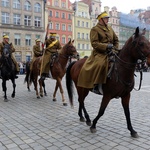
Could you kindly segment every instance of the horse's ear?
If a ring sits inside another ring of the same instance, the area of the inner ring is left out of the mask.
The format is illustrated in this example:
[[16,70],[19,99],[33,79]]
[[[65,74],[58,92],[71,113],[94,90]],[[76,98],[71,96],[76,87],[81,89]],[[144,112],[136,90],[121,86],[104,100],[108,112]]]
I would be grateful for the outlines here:
[[72,40],[72,43],[74,43],[74,40]]
[[12,44],[13,43],[8,44],[11,46]]
[[136,38],[139,34],[139,27],[137,27],[135,31],[135,36]]
[[146,28],[144,28],[142,32],[142,35],[145,35],[146,31]]
[[69,45],[71,42],[71,38],[68,43]]

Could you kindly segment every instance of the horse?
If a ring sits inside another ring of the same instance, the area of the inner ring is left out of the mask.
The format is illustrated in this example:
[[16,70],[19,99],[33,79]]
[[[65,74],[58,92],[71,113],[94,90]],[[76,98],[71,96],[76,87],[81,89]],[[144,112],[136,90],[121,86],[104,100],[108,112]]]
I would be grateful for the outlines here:
[[[58,53],[59,54],[55,55],[55,60],[54,58],[51,67],[50,65],[51,78],[56,80],[55,91],[54,89],[53,97],[53,101],[56,101],[56,94],[59,87],[62,99],[63,105],[66,106],[67,104],[67,103],[64,97],[64,93],[61,81],[64,76],[66,72],[66,67],[70,59],[75,56],[78,56],[78,53],[75,47],[73,46],[74,40],[71,41],[71,38],[70,40],[67,44],[66,43],[63,47]],[[42,89],[42,80],[40,80],[40,88],[41,92],[43,92]]]
[[41,97],[45,96],[44,95],[47,96],[47,93],[45,87],[45,83],[43,80],[42,85],[42,86],[44,90],[44,94],[43,96],[43,92],[40,92],[38,89],[38,78],[40,74],[40,69],[42,58],[42,56],[38,56],[40,57],[37,57],[35,61],[33,63],[32,70],[30,70],[31,61],[30,63],[30,61],[26,62],[26,75],[24,81],[25,84],[27,81],[27,87],[28,91],[31,91],[30,88],[31,83],[33,82],[34,86],[34,90],[36,91],[36,95],[38,99]]
[[[84,88],[77,85],[79,74],[84,63],[85,63],[86,59],[87,58],[80,59],[79,61],[71,63],[68,67],[66,73],[66,86],[69,99],[71,106],[73,106],[73,82],[74,82],[77,92],[79,105],[78,114],[80,118],[80,121],[85,121],[85,117],[86,119],[86,124],[90,126],[90,131],[93,133],[97,132],[96,131],[96,125],[99,119],[104,113],[107,106],[111,99],[116,98],[121,98],[121,100],[125,115],[127,123],[127,127],[132,137],[137,138],[138,136],[137,132],[134,130],[131,123],[129,106],[130,96],[130,94],[134,87],[134,73],[137,62],[138,58],[139,59],[144,63],[146,59],[147,60],[147,64],[150,65],[150,43],[146,38],[144,35],[145,31],[141,32],[140,34],[139,27],[137,27],[134,34],[127,40],[125,44],[120,51],[119,54],[114,53],[115,62],[114,63],[114,69],[112,69],[111,75],[109,78],[107,75],[107,79],[105,84],[102,84],[102,88],[103,92],[102,97],[102,101],[99,110],[98,114],[93,121],[91,124],[91,120],[87,111],[84,104],[84,101],[86,97],[92,89]],[[82,112],[82,110],[84,113],[84,118]]]
[[15,91],[16,85],[15,80],[16,72],[15,65],[11,57],[11,44],[5,44],[3,48],[2,55],[0,59],[1,69],[0,68],[1,72],[2,84],[2,88],[4,92],[4,101],[7,102],[8,102],[7,96],[6,91],[7,93],[6,81],[10,79],[12,83],[13,87],[13,91],[11,95],[12,98],[16,97],[15,96]]

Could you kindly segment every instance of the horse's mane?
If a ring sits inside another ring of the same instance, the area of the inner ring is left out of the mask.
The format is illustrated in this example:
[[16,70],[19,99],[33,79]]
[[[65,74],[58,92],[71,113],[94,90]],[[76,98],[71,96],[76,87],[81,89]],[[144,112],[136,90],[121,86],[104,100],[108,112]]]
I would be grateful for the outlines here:
[[122,48],[122,49],[126,49],[127,46],[131,44],[129,43],[131,43],[133,39],[133,34],[125,43],[125,44]]

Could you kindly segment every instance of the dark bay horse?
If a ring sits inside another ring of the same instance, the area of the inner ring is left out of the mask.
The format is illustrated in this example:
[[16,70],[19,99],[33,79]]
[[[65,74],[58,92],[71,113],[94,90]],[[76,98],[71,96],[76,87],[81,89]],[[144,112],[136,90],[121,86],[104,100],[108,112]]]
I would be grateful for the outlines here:
[[91,125],[90,129],[92,133],[97,131],[96,130],[96,126],[97,122],[99,119],[104,113],[107,106],[111,99],[115,98],[120,97],[124,111],[127,123],[127,127],[130,132],[132,137],[138,137],[138,136],[137,132],[133,129],[130,118],[130,112],[129,108],[130,94],[134,87],[134,73],[138,58],[139,60],[143,61],[147,60],[147,64],[150,65],[150,43],[146,38],[144,35],[145,31],[141,33],[139,32],[139,28],[137,27],[134,34],[128,39],[118,55],[114,53],[115,60],[114,64],[115,66],[111,74],[111,78],[107,78],[106,84],[102,84],[103,95],[101,105],[98,114],[95,119],[94,119],[92,124],[89,116],[86,110],[84,103],[85,98],[92,89],[89,89],[77,86],[78,77],[81,69],[86,59],[81,59],[75,63],[71,63],[67,69],[66,76],[66,84],[70,102],[72,106],[73,104],[73,86],[72,81],[74,81],[77,91],[78,95],[79,107],[78,114],[80,118],[80,121],[84,121],[84,116],[83,118],[82,112],[83,110],[87,125]]
[[[40,90],[38,90],[39,80],[38,78],[40,74],[40,70],[42,58],[42,56],[38,57],[33,63],[32,70],[30,70],[30,66],[31,62],[30,61],[26,62],[26,75],[24,81],[24,83],[27,83],[27,87],[28,91],[31,91],[30,88],[32,82],[34,86],[34,90],[36,91],[36,93],[37,98],[43,97],[43,92],[40,92]],[[40,87],[44,89],[44,95],[47,96],[46,90],[45,87],[45,83],[43,80],[42,85],[42,87]]]
[[[56,101],[56,94],[59,87],[60,91],[62,98],[63,105],[65,106],[67,105],[66,101],[64,97],[64,93],[61,81],[64,76],[66,72],[66,67],[69,59],[74,56],[78,55],[78,54],[75,47],[73,46],[74,40],[72,41],[70,40],[67,44],[63,46],[63,48],[57,53],[59,54],[54,57],[56,57],[53,61],[52,66],[50,66],[50,67],[52,78],[56,80],[55,91],[54,89],[53,97],[53,101]],[[41,79],[40,86],[41,88],[40,89],[42,93],[42,81]]]
[[11,56],[11,44],[5,44],[3,50],[2,55],[0,59],[1,69],[2,84],[2,88],[4,92],[4,101],[6,102],[8,101],[6,91],[7,93],[6,81],[10,79],[12,83],[13,87],[13,91],[11,95],[12,98],[16,97],[15,96],[15,87],[16,89],[15,78],[16,73],[15,68],[15,64],[14,64],[12,59]]

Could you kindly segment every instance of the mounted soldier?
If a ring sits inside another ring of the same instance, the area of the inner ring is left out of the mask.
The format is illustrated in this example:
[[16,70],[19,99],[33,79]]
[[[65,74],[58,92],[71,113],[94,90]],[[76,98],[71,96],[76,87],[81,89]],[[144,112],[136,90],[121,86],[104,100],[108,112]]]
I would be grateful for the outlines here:
[[[9,36],[7,35],[3,35],[3,41],[4,42],[0,43],[0,57],[2,55],[4,46],[5,44],[9,44]],[[16,70],[16,74],[15,78],[18,78],[17,74],[19,73],[19,67],[17,62],[14,56],[12,55],[14,54],[11,54],[11,58],[12,58],[14,65],[15,63]],[[11,53],[15,52],[15,49],[12,43],[11,44]],[[1,77],[1,73],[0,75]],[[0,63],[0,65],[1,65],[1,64]]]
[[41,43],[40,39],[36,39],[35,42],[36,43],[33,47],[33,56],[30,66],[30,70],[32,70],[32,67],[35,60],[39,57],[43,55],[43,53],[42,48],[40,44]]
[[43,80],[47,77],[49,77],[50,65],[52,54],[54,54],[58,52],[58,50],[60,50],[62,48],[60,44],[59,40],[56,39],[56,33],[52,33],[51,31],[50,36],[50,38],[45,41],[46,47],[44,51],[43,58],[42,57],[41,72],[41,79]]
[[108,68],[108,53],[113,50],[118,49],[119,42],[118,38],[113,29],[109,26],[108,27],[109,16],[107,12],[106,11],[97,16],[98,21],[97,25],[92,28],[90,32],[90,39],[93,50],[91,53],[91,54],[87,59],[83,66],[79,75],[78,82],[78,86],[86,88],[90,88],[94,90],[92,91],[98,94],[99,94],[98,84],[104,84],[106,83]]

